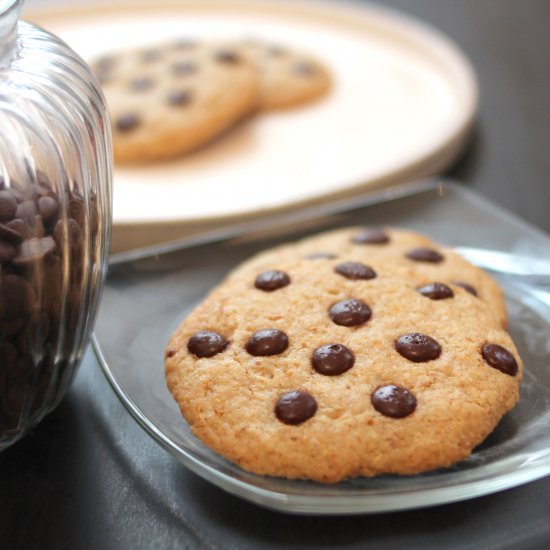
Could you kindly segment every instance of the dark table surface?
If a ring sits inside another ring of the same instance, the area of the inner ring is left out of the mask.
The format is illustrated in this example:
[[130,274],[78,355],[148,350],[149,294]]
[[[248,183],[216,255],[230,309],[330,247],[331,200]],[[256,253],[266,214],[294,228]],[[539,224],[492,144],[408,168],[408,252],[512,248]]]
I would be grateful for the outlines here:
[[[0,455],[0,549],[218,548],[309,547],[378,548],[550,548],[550,477],[504,492],[464,502],[411,511],[354,517],[297,517],[269,511],[230,496],[184,468],[151,440],[126,413],[103,377],[93,355],[89,352],[65,401],[25,438]],[[550,197],[550,72],[547,59],[550,48],[550,3],[546,0],[388,0],[383,3],[425,19],[453,38],[468,55],[478,74],[481,93],[480,109],[473,141],[449,174],[463,181],[464,185],[486,196],[548,232]]]

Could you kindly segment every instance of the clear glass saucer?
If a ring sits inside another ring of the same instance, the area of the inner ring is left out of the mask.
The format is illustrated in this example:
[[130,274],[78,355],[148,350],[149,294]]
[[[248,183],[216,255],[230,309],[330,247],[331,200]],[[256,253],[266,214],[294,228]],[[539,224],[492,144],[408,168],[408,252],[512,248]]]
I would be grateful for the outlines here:
[[165,386],[163,356],[166,340],[179,322],[231,268],[250,255],[264,248],[328,228],[356,224],[386,224],[412,228],[429,234],[437,240],[450,245],[491,249],[510,254],[511,264],[523,257],[550,258],[550,238],[477,195],[452,184],[428,183],[396,188],[379,196],[308,209],[293,220],[288,215],[238,227],[202,239],[135,253],[130,257],[115,257],[108,276],[95,332],[94,345],[99,361],[111,385],[129,412],[158,443],[191,470],[225,490],[257,504],[289,513],[348,514],[401,510],[462,500],[516,486],[550,474],[550,273],[516,275],[495,273],[503,285],[509,308],[511,333],[526,366],[520,402],[501,422],[493,433],[468,459],[450,468],[414,476],[382,476],[370,479],[358,478],[333,485],[260,476],[246,472],[212,452],[193,436]]

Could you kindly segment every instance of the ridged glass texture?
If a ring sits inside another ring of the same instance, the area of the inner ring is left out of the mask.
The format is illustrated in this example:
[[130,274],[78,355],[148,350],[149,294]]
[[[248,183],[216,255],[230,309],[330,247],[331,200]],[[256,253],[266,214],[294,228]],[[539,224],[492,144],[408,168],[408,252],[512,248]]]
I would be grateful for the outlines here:
[[85,63],[59,39],[30,24],[16,21],[20,2],[16,2],[0,16],[0,40],[4,46],[0,52],[0,451],[15,442],[58,405],[73,380],[91,331],[105,274],[111,226],[111,145],[110,126],[102,93]]

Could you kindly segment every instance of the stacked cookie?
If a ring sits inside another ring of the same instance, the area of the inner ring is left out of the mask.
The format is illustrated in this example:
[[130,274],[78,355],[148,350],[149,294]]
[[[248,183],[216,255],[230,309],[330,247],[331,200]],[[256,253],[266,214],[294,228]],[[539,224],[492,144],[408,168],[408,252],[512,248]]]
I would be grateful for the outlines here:
[[352,228],[328,233],[263,253],[238,267],[175,331],[166,347],[166,373],[168,386],[193,432],[214,450],[245,469],[260,474],[334,482],[353,476],[371,476],[383,473],[412,474],[452,464],[466,457],[494,428],[502,416],[517,402],[523,366],[512,341],[505,331],[506,311],[500,288],[488,275],[425,237],[407,231]]
[[326,68],[312,57],[280,47],[255,41],[231,44],[202,43],[186,40],[178,40],[146,49],[125,51],[102,57],[93,63],[92,67],[104,89],[112,120],[115,161],[127,163],[160,160],[177,156],[192,150],[214,139],[246,116],[257,111],[288,107],[312,101],[326,93],[330,85],[330,77]]

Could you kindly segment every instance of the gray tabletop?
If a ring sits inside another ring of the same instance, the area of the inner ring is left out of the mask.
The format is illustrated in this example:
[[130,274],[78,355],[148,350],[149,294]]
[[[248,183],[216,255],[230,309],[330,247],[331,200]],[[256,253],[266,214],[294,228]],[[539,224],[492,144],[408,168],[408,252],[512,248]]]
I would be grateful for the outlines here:
[[[334,547],[343,548],[550,548],[550,478],[483,498],[420,510],[358,517],[298,517],[268,511],[225,493],[188,471],[160,448],[130,418],[109,387],[92,355],[88,353],[74,384],[63,403],[26,438],[0,455],[0,549],[222,548]],[[465,50],[477,71],[481,88],[481,105],[474,137],[462,159],[448,173],[468,186],[548,232],[550,228],[549,144],[550,132],[550,72],[548,68],[550,5],[546,0],[388,0],[383,3],[416,15],[440,28]]]

